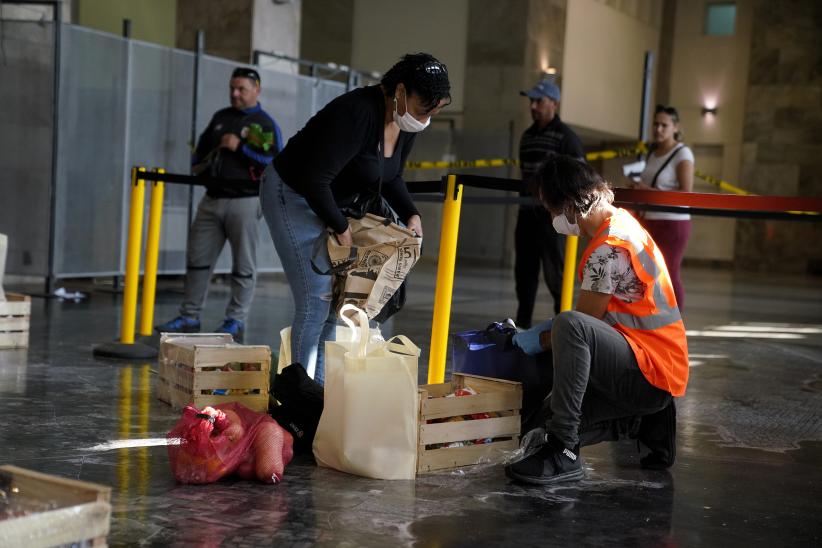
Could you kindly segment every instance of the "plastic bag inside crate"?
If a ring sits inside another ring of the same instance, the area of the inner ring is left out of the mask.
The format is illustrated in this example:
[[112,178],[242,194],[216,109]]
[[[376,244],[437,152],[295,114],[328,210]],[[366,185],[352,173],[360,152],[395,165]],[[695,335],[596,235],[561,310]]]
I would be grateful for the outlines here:
[[193,484],[212,483],[224,477],[234,474],[244,479],[255,479],[267,483],[276,483],[282,480],[284,469],[293,456],[293,437],[280,427],[276,421],[267,415],[255,412],[238,403],[227,403],[199,410],[192,406],[186,407],[180,420],[167,437],[171,440],[179,439],[179,444],[170,444],[168,448],[170,463],[175,477],[180,483]]

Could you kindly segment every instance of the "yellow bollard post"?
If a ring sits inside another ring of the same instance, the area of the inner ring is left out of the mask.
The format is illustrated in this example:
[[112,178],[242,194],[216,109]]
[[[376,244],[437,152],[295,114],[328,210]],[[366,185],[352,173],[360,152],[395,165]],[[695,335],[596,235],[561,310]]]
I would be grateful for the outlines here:
[[578,236],[566,236],[565,258],[563,274],[560,309],[562,311],[571,310],[573,306],[573,301],[574,279],[576,267],[576,259],[578,244]]
[[[163,181],[154,181],[152,187],[149,215],[144,274],[143,281],[140,334],[144,336],[152,336],[156,287],[163,203],[164,185]],[[164,168],[157,168],[157,173],[165,173]]]
[[450,316],[457,245],[463,186],[456,184],[456,175],[448,175],[444,202],[436,283],[428,374],[428,384],[444,382]]
[[124,285],[124,295],[121,326],[120,342],[126,344],[133,344],[135,336],[136,313],[142,233],[144,207],[145,181],[138,178],[138,172],[145,172],[145,167],[132,168],[131,197],[126,262],[126,269]]

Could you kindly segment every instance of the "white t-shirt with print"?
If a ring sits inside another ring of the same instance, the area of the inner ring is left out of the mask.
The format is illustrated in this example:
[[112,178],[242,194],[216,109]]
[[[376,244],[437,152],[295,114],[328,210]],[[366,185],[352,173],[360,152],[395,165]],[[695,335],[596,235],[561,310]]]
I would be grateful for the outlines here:
[[635,302],[641,300],[647,288],[647,284],[639,279],[632,265],[629,253],[626,249],[608,244],[602,244],[591,253],[583,268],[581,289],[599,293],[610,294],[625,302]]
[[[653,152],[648,155],[645,168],[641,175],[641,182],[650,186],[662,166],[676,150],[676,155],[664,168],[656,179],[655,188],[665,191],[674,191],[679,190],[679,184],[677,179],[676,168],[680,162],[687,160],[694,164],[694,156],[690,148],[684,145],[676,145],[673,149],[663,156],[656,156]],[[645,211],[644,219],[663,220],[690,220],[690,214],[663,212]]]

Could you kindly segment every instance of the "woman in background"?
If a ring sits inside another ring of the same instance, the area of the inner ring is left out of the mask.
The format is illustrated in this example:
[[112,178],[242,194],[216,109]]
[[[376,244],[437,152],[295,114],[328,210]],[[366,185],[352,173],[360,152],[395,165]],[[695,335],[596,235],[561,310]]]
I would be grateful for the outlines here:
[[[633,185],[636,189],[693,192],[694,158],[692,151],[681,142],[681,132],[678,113],[675,108],[657,105],[653,123],[654,144],[646,160],[646,165],[639,182]],[[686,213],[679,213],[646,211],[642,222],[662,252],[672,281],[679,309],[684,310],[685,294],[680,275],[680,269],[684,253],[691,231],[690,215]]]

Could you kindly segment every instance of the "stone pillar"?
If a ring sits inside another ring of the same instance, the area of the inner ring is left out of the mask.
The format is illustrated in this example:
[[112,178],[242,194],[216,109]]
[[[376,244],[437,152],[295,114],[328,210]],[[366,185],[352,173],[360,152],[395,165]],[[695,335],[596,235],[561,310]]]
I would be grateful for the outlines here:
[[565,31],[566,0],[512,0],[505,2],[490,0],[471,0],[469,7],[468,41],[465,78],[464,128],[468,130],[487,131],[509,131],[509,123],[514,122],[514,146],[510,153],[516,158],[519,136],[531,123],[526,99],[519,95],[519,91],[531,87],[539,78],[542,71],[554,66],[558,72],[558,80],[561,85],[562,62]]
[[[531,87],[538,79],[542,71],[552,67],[558,70],[560,84],[566,19],[566,0],[510,0],[503,2],[492,0],[470,0],[469,7],[462,129],[473,138],[465,146],[473,146],[474,150],[456,151],[462,157],[471,158],[488,156],[484,148],[493,149],[497,155],[506,146],[509,157],[517,158],[520,135],[531,123],[527,100],[519,95],[519,91]],[[486,209],[464,210],[462,232],[474,234],[472,240],[484,242],[475,249],[467,249],[468,244],[461,244],[461,249],[474,256],[485,255],[491,263],[513,265],[513,236],[518,206],[500,206],[499,210]],[[519,177],[519,169],[508,171],[513,178]],[[494,144],[494,134],[502,142]]]
[[[745,111],[741,179],[750,191],[760,194],[804,196],[822,196],[822,71],[822,49],[817,22],[822,20],[822,4],[816,0],[798,0],[791,2],[776,2],[757,0],[754,4],[753,36]],[[736,237],[736,264],[743,269],[791,272],[822,272],[822,223],[755,220],[739,222]]]
[[656,60],[654,70],[656,73],[656,102],[659,104],[669,105],[670,101],[670,94],[674,45],[674,39],[676,27],[676,22],[677,0],[663,0],[662,17],[662,24],[660,34],[660,39],[659,54]]
[[[302,0],[302,10],[300,48],[301,57],[308,60],[350,66],[352,62],[354,0]],[[375,71],[380,68],[374,67]]]
[[292,57],[300,57],[300,39],[302,0],[253,0],[253,16],[251,42],[251,50],[280,53]]
[[205,53],[245,63],[251,62],[254,50],[276,52],[295,57],[299,55],[301,0],[177,0],[176,44],[178,48],[192,50],[195,46],[196,30],[205,30]]
[[205,30],[205,50],[207,54],[234,60],[244,64],[250,61],[253,12],[253,0],[234,0],[227,2],[220,0],[177,0],[176,44],[178,48],[192,50],[196,47],[196,30]]
[[522,85],[528,6],[528,0],[514,0],[502,3],[492,0],[474,0],[469,3],[469,16],[464,91],[464,128],[498,129],[506,127],[509,119],[516,114],[516,101],[510,98],[517,93],[515,89]]

